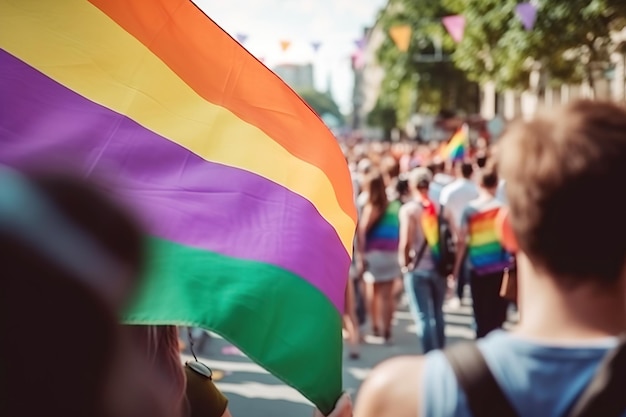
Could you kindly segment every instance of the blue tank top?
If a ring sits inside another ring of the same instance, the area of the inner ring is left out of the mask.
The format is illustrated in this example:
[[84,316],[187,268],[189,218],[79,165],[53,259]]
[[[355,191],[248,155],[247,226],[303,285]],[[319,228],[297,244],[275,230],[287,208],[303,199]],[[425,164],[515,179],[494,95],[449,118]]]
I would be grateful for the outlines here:
[[[605,354],[619,343],[617,338],[607,338],[587,345],[567,346],[549,345],[515,336],[501,330],[496,330],[478,342],[478,346],[495,378],[520,417],[564,417],[592,378]],[[426,355],[422,385],[421,417],[472,417],[467,405],[467,400],[457,383],[453,371],[441,351],[432,351]]]

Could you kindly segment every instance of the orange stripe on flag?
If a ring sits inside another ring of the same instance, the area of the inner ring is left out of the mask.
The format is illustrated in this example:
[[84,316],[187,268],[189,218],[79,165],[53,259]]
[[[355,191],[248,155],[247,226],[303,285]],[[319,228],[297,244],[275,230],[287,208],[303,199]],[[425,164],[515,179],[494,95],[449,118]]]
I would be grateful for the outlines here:
[[[158,0],[89,0],[97,7],[147,47],[177,74],[181,79],[206,100],[226,108],[243,120],[259,128],[294,156],[319,168],[326,174],[333,185],[338,202],[343,211],[356,221],[356,212],[352,198],[352,186],[342,154],[336,151],[336,140],[319,119],[314,112],[301,104],[288,86],[275,75],[267,71],[263,65],[251,55],[218,26],[206,24],[206,16],[189,0],[170,1]],[[222,79],[223,83],[215,83],[215,78]],[[314,142],[316,147],[309,146]]]

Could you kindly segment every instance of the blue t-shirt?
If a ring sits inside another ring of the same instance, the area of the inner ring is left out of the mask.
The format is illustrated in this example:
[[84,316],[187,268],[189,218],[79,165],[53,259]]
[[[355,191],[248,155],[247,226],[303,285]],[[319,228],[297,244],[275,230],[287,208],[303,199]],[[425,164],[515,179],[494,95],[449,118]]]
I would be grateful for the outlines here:
[[[478,342],[478,346],[496,380],[520,417],[563,417],[575,403],[581,393],[591,380],[605,354],[619,343],[618,338],[608,338],[596,342],[574,346],[558,346],[525,339],[497,329]],[[461,390],[452,369],[441,351],[431,351],[426,357],[422,386],[421,417],[472,417],[467,405],[465,394]],[[626,417],[625,411],[622,417]]]

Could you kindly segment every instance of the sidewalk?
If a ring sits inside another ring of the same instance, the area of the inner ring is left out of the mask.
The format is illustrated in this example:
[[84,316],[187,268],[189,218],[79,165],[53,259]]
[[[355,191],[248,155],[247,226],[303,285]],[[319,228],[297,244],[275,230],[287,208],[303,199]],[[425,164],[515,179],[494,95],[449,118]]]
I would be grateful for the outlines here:
[[[312,415],[312,405],[300,394],[239,353],[237,349],[216,335],[212,335],[201,351],[195,349],[199,359],[205,363],[215,371],[224,371],[224,376],[217,383],[221,390],[228,396],[233,417],[296,417]],[[392,356],[421,353],[414,322],[406,307],[397,310],[394,318],[393,345],[385,346],[382,339],[366,335],[366,342],[361,347],[361,357],[357,360],[347,359],[347,349],[345,349],[343,376],[344,389],[354,396],[369,372],[375,365]],[[475,334],[472,328],[473,321],[471,306],[462,306],[453,310],[444,307],[445,314],[447,343],[453,343],[459,340],[474,339]],[[188,355],[183,355],[184,361],[192,358]]]

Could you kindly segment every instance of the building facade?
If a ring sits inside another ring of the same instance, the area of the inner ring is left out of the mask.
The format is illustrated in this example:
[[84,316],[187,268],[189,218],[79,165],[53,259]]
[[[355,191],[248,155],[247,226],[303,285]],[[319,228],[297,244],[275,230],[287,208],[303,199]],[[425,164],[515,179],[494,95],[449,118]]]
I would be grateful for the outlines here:
[[314,90],[314,77],[313,66],[310,62],[306,64],[280,64],[273,68],[274,72],[293,89],[297,91],[308,90]]

